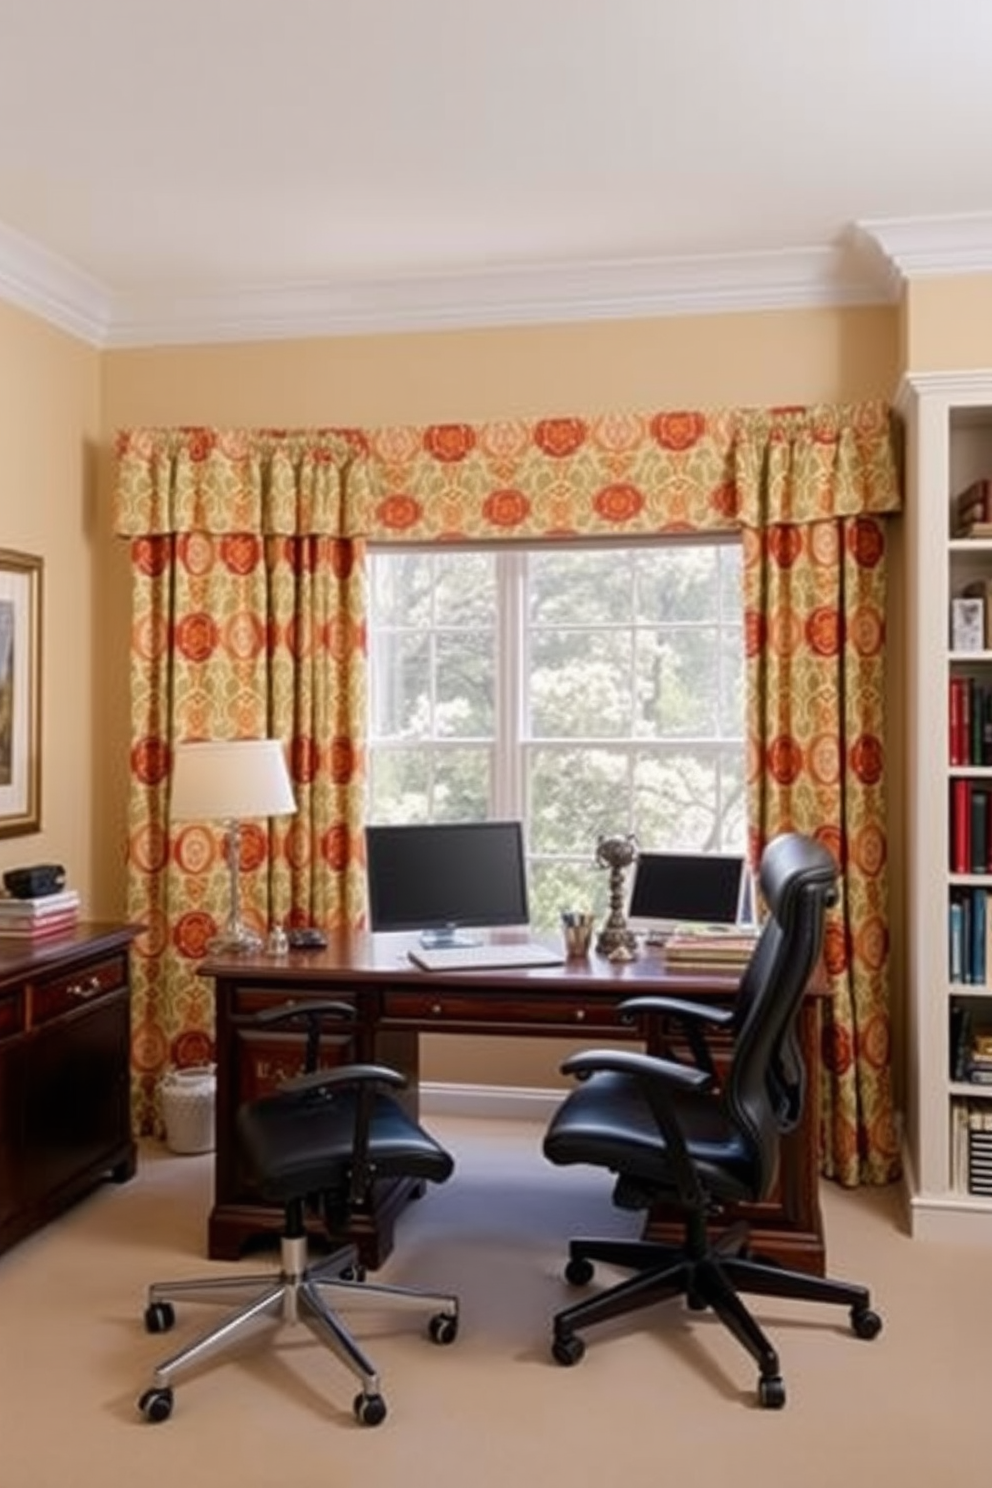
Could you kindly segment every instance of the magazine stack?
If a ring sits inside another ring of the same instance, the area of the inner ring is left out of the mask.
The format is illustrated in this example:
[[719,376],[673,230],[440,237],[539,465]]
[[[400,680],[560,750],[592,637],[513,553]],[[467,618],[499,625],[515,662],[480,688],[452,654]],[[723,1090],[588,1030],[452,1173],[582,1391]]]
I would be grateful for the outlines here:
[[71,889],[65,889],[39,897],[31,898],[0,897],[0,946],[12,940],[39,940],[66,934],[74,928],[79,919],[80,901],[78,892]]

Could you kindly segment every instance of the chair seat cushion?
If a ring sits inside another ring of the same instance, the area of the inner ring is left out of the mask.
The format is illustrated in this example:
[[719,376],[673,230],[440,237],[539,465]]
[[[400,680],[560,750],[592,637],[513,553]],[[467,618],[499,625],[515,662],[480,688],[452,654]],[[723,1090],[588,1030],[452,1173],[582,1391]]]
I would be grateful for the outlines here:
[[[590,1164],[636,1180],[662,1198],[675,1192],[667,1146],[636,1079],[626,1074],[605,1072],[593,1074],[570,1093],[552,1119],[544,1138],[544,1156],[557,1165]],[[670,1097],[691,1158],[706,1190],[715,1200],[736,1201],[757,1199],[761,1170],[753,1149],[725,1116],[721,1102],[714,1100],[712,1092],[670,1089]]]
[[[241,1106],[236,1121],[242,1149],[262,1193],[270,1201],[283,1202],[323,1190],[331,1190],[346,1185],[351,1168],[356,1116],[355,1090],[344,1089],[319,1097],[276,1092]],[[390,1096],[376,1092],[370,1125],[369,1160],[376,1177],[407,1177],[437,1182],[446,1180],[453,1170],[453,1158]]]

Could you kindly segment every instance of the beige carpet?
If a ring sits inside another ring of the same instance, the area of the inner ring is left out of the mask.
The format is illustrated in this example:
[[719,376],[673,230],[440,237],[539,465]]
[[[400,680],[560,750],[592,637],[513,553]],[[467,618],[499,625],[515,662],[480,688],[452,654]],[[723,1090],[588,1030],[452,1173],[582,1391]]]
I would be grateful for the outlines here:
[[366,1314],[361,1334],[381,1374],[390,1417],[378,1428],[361,1428],[350,1415],[355,1382],[303,1329],[283,1330],[279,1347],[211,1368],[177,1386],[174,1417],[160,1426],[143,1422],[134,1405],[153,1364],[212,1310],[186,1307],[166,1340],[144,1333],[143,1286],[152,1279],[204,1274],[204,1223],[210,1195],[210,1161],[143,1149],[138,1178],[124,1188],[104,1187],[60,1221],[0,1258],[0,1485],[4,1488],[187,1488],[228,1483],[243,1488],[399,1488],[406,1483],[448,1488],[571,1484],[578,1488],[756,1485],[850,1488],[862,1484],[964,1488],[989,1482],[990,1458],[983,1431],[992,1391],[992,1254],[912,1242],[900,1231],[898,1192],[823,1190],[831,1270],[870,1284],[886,1324],[872,1344],[852,1337],[843,1314],[772,1301],[757,1304],[779,1347],[789,1399],[783,1412],[763,1412],[754,1405],[754,1366],[714,1321],[671,1308],[589,1332],[585,1361],[565,1370],[548,1357],[549,1316],[568,1294],[559,1274],[568,1234],[632,1231],[634,1219],[611,1210],[605,1175],[553,1169],[540,1159],[538,1126],[443,1119],[431,1123],[459,1161],[454,1179],[409,1208],[385,1274],[392,1280],[456,1289],[464,1306],[461,1336],[451,1348],[434,1347],[411,1315]]

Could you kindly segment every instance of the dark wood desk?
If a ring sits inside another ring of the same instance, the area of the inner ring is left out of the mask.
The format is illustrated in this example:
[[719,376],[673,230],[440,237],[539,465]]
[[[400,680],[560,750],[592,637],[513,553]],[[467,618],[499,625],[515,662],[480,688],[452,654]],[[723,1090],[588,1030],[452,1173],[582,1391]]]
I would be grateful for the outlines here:
[[[410,937],[343,933],[320,952],[294,952],[282,958],[238,958],[205,961],[199,973],[215,982],[217,1027],[217,1130],[214,1202],[209,1221],[209,1255],[233,1260],[251,1239],[277,1231],[281,1215],[254,1193],[235,1146],[234,1118],[238,1105],[270,1089],[301,1066],[302,1041],[298,1034],[253,1028],[245,1019],[260,1008],[291,999],[330,995],[353,1006],[355,1019],[325,1044],[327,1063],[378,1059],[403,1071],[410,1080],[407,1098],[416,1113],[418,1091],[418,1036],[422,1031],[588,1039],[590,1046],[608,1040],[644,1040],[649,1051],[662,1046],[661,1028],[639,1028],[616,1011],[623,998],[649,992],[730,1001],[737,979],[720,972],[689,974],[666,969],[661,953],[648,953],[636,962],[616,966],[598,957],[553,968],[428,973],[414,968],[405,956]],[[741,1207],[723,1221],[745,1215],[754,1225],[756,1244],[786,1264],[823,1275],[825,1254],[818,1190],[818,1108],[811,1099],[799,1127],[784,1140],[780,1177],[774,1195],[762,1205]],[[381,1185],[373,1215],[353,1234],[365,1266],[378,1267],[391,1249],[395,1220],[411,1193],[410,1184]],[[819,1090],[819,995],[814,991],[804,1000],[800,1031],[810,1093]],[[644,1233],[667,1238],[676,1233],[670,1213],[651,1211]]]

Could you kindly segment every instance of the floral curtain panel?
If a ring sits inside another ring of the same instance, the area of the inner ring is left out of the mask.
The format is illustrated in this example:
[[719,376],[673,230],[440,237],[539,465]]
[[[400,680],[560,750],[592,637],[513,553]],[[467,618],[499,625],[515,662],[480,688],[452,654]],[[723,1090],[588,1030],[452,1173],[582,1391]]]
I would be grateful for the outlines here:
[[363,908],[364,885],[353,845],[362,823],[361,739],[364,725],[364,609],[361,544],[341,535],[348,487],[360,489],[365,465],[360,447],[332,431],[283,434],[172,430],[131,432],[118,439],[117,531],[130,539],[132,564],[130,793],[128,859],[128,916],[148,927],[134,947],[133,1058],[136,1123],[142,1132],[159,1128],[156,1088],[166,1068],[205,1062],[213,1057],[213,1008],[210,988],[196,976],[196,965],[227,916],[229,888],[221,822],[169,825],[168,790],[173,746],[186,740],[274,737],[284,743],[298,809],[291,818],[246,824],[242,832],[243,917],[263,934],[271,922],[357,923]]
[[[886,1181],[897,1173],[890,1086],[883,691],[885,518],[901,503],[895,443],[887,404],[872,402],[801,409],[686,411],[325,432],[133,431],[121,439],[117,530],[132,536],[203,528],[234,533],[252,522],[286,537],[308,523],[343,543],[322,556],[349,567],[348,597],[334,647],[338,775],[328,758],[308,767],[354,783],[363,752],[364,640],[359,569],[363,538],[380,542],[497,541],[744,531],[751,855],[781,829],[804,830],[827,841],[845,869],[845,895],[832,919],[826,954],[833,995],[825,1013],[824,1168],[845,1183]],[[361,804],[351,794],[341,815],[337,864],[347,888],[328,897],[332,912],[353,923],[360,913],[354,849]],[[161,726],[161,708],[140,705],[150,661],[135,650],[133,683],[142,717]],[[229,713],[211,719],[201,712],[196,723],[231,725]],[[259,633],[270,635],[265,605],[255,616]],[[169,1041],[159,1038],[155,1059],[164,1059]],[[135,612],[155,614],[151,595]],[[197,1006],[196,1019],[206,1030],[206,1010]],[[171,739],[190,736],[172,724]],[[189,1016],[172,1013],[170,1029]],[[316,687],[310,652],[304,662]],[[241,596],[242,614],[256,602]]]

